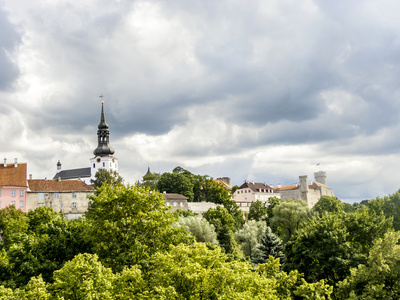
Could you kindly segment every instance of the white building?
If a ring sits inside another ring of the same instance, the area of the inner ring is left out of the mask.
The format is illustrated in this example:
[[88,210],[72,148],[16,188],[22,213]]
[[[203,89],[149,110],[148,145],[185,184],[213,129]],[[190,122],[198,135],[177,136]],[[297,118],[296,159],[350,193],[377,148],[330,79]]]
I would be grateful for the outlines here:
[[257,201],[261,201],[267,207],[269,198],[274,197],[281,198],[281,195],[279,193],[275,192],[273,188],[263,183],[248,182],[246,181],[236,190],[232,196],[232,198],[241,209],[244,212],[249,212],[249,210],[251,203]]

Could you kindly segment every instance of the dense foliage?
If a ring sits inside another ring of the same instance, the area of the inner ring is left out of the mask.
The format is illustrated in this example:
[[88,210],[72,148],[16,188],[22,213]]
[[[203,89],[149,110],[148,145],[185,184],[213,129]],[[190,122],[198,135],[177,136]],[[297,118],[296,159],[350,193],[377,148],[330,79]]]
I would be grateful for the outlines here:
[[[378,198],[350,208],[334,197],[325,197],[310,211],[302,201],[284,201],[273,198],[265,211],[255,203],[253,216],[260,215],[244,224],[243,214],[234,202],[226,198],[225,191],[215,198],[223,204],[204,213],[203,219],[188,211],[169,212],[162,194],[147,187],[102,184],[90,198],[90,209],[82,219],[69,221],[49,207],[40,207],[28,213],[24,213],[13,206],[0,209],[0,299],[266,299],[398,299],[400,292],[398,285],[400,281],[400,234],[396,230],[399,192],[384,198]],[[192,194],[202,198],[201,188],[204,178],[192,176]],[[191,178],[190,172],[177,167],[173,173]]]

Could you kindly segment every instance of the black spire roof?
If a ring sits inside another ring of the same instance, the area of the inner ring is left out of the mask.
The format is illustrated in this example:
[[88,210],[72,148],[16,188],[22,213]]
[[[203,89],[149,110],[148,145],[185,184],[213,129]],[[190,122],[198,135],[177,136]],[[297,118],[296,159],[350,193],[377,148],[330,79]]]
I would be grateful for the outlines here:
[[98,140],[98,144],[97,148],[93,152],[95,156],[109,156],[113,155],[115,151],[112,149],[109,143],[109,132],[108,125],[106,122],[104,111],[103,102],[102,100],[101,115],[100,122],[98,126],[98,132],[97,130]]

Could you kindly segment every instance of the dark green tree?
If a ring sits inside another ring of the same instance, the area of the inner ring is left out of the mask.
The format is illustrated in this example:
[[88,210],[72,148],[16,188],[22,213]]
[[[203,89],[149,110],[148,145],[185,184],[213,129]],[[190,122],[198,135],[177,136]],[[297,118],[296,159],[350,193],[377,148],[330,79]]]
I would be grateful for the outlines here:
[[91,179],[91,183],[95,189],[101,187],[104,183],[108,185],[117,186],[123,184],[123,178],[119,175],[117,171],[113,170],[109,170],[101,168],[97,171],[95,175],[95,180]]
[[157,184],[157,188],[159,192],[176,193],[181,194],[189,198],[189,201],[193,201],[194,197],[193,188],[194,184],[191,179],[185,175],[181,173],[172,172],[174,173],[163,173],[160,178]]
[[233,218],[235,222],[234,228],[233,231],[240,229],[245,222],[242,210],[240,208],[236,203],[235,201],[228,199],[223,203],[224,208],[226,209]]
[[224,207],[219,206],[216,208],[211,208],[203,214],[203,218],[205,218],[208,222],[214,226],[217,234],[217,238],[221,247],[225,249],[226,253],[233,253],[236,243],[234,239],[233,231],[235,227],[235,220]]
[[350,269],[355,267],[360,264],[366,262],[366,259],[375,239],[383,237],[386,232],[390,231],[392,227],[391,220],[387,219],[383,216],[362,211],[353,213],[326,213],[319,217],[314,217],[309,220],[306,226],[297,231],[296,236],[285,245],[285,253],[288,259],[284,267],[288,270],[297,270],[305,274],[306,280],[313,282],[323,279],[327,279],[329,283],[334,284],[343,279],[350,274]]
[[281,266],[286,262],[286,256],[284,253],[284,246],[282,240],[276,235],[272,231],[268,226],[264,233],[261,237],[260,242],[257,248],[256,256],[252,260],[252,262],[258,264],[263,263],[267,263],[269,256],[271,256],[275,258],[279,258]]

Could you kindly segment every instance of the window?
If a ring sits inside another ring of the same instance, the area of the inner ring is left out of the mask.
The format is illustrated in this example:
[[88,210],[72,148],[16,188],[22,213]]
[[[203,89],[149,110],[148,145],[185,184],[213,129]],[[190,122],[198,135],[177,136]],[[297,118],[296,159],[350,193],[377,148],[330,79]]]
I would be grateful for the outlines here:
[[54,194],[54,199],[59,199],[59,194],[60,193],[56,192]]
[[72,198],[77,198],[77,196],[75,192],[72,193]]
[[93,163],[93,168],[95,168],[95,163]]
[[11,205],[14,205],[15,207],[15,201],[11,201]]
[[57,205],[53,205],[53,208],[56,212],[57,208]]
[[105,167],[105,162],[103,162],[103,167]]
[[12,190],[11,192],[11,196],[14,197],[15,197],[15,190]]
[[24,201],[20,200],[22,201],[19,201],[19,206],[22,207],[24,206]]
[[38,197],[39,199],[43,199],[44,195],[43,193],[38,193]]
[[177,206],[177,203],[175,202],[173,202],[173,206]]
[[179,205],[182,206],[183,206],[183,202],[180,202]]
[[40,207],[44,206],[44,203],[38,203],[38,207]]
[[73,202],[72,204],[72,208],[76,208],[77,207],[76,202]]
[[22,190],[19,191],[19,196],[22,197],[24,196],[24,191]]
[[170,203],[168,202],[166,202],[166,206],[170,206]]
[[60,204],[60,209],[63,209],[63,204]]

